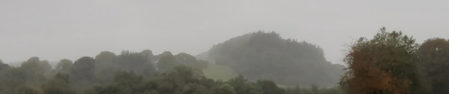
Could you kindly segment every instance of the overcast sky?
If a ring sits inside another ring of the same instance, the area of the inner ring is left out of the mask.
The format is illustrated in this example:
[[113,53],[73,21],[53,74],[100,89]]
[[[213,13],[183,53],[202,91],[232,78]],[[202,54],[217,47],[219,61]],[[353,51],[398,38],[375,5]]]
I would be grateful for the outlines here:
[[275,31],[285,38],[289,38],[312,43],[317,45],[324,49],[326,58],[333,63],[341,63],[350,43],[362,36],[372,36],[383,26],[390,30],[402,30],[405,34],[412,35],[420,42],[426,39],[436,37],[449,38],[449,2],[445,0],[0,0],[0,59],[7,62],[23,61],[32,56],[37,56],[47,60],[54,61],[64,58],[73,59],[83,56],[94,56],[104,50],[119,52],[123,50],[138,51],[146,49],[152,50],[157,54],[166,50],[176,52],[186,52],[192,54],[197,54],[208,50],[211,46],[236,36],[260,30],[269,31]]

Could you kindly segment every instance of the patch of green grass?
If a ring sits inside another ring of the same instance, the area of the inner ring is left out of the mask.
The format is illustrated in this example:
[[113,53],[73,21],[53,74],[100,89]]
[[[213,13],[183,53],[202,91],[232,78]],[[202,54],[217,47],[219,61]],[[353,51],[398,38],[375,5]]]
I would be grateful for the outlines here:
[[209,64],[208,67],[203,70],[204,75],[208,78],[216,80],[226,81],[237,76],[237,75],[230,67],[221,65],[213,64]]

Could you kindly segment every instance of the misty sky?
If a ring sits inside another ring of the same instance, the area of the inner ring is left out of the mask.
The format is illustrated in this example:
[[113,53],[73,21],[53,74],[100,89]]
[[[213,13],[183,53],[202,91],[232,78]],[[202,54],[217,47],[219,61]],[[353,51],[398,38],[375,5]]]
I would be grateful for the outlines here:
[[64,58],[73,59],[83,56],[94,56],[104,50],[119,52],[123,50],[138,51],[145,49],[153,50],[157,54],[166,50],[176,52],[186,52],[192,54],[196,54],[206,51],[213,45],[239,35],[260,30],[269,31],[275,31],[285,38],[290,38],[315,44],[323,48],[327,59],[334,63],[343,63],[342,59],[350,43],[363,36],[372,36],[383,26],[390,30],[401,30],[406,34],[413,35],[420,42],[428,38],[437,37],[449,38],[449,1],[445,0],[0,0],[0,59],[7,62],[23,61],[32,56],[37,56],[47,60],[54,61]]

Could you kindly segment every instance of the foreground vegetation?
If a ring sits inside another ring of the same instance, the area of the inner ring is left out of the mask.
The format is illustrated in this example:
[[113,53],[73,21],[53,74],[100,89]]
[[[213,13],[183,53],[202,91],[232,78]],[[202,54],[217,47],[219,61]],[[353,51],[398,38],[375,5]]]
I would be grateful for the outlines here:
[[[279,87],[275,82],[268,80],[262,80],[252,81],[248,80],[242,76],[236,76],[224,79],[211,79],[204,76],[203,71],[207,72],[211,75],[225,71],[228,75],[234,75],[231,68],[213,64],[209,67],[208,61],[198,60],[191,55],[184,53],[173,55],[168,51],[158,55],[153,55],[151,51],[146,50],[138,53],[125,51],[118,55],[108,51],[102,52],[94,58],[92,57],[81,57],[73,63],[71,60],[63,59],[53,68],[47,61],[34,57],[24,62],[19,67],[13,67],[0,61],[0,94],[342,94],[343,92],[338,88],[321,89],[317,87],[308,88],[292,87]],[[216,78],[224,78],[220,76]],[[209,68],[216,68],[215,70]]]
[[350,51],[345,60],[349,66],[346,73],[341,82],[341,84],[349,94],[448,94],[449,83],[449,73],[447,73],[449,66],[449,41],[444,39],[436,38],[427,40],[421,45],[417,44],[413,38],[396,31],[388,32],[383,27],[378,34],[374,36],[374,38],[369,40],[365,38],[362,38],[353,44]]
[[[61,61],[57,68],[53,70],[46,68],[52,68],[45,61],[33,62],[36,58],[32,58],[17,68],[11,67],[5,64],[1,63],[2,67],[1,84],[0,94],[344,94],[339,88],[324,89],[320,89],[316,87],[310,88],[280,88],[273,81],[263,80],[253,82],[246,80],[243,76],[239,76],[226,81],[207,79],[200,70],[187,65],[179,65],[165,72],[153,74],[150,76],[146,75],[142,75],[132,71],[119,71],[115,72],[113,77],[107,82],[96,76],[105,74],[93,74],[85,73],[91,70],[89,64],[94,60],[88,57],[83,57],[76,61],[69,72],[65,72],[65,64],[69,65],[66,60]],[[26,64],[35,64],[34,69]],[[78,64],[85,64],[85,67],[78,66]],[[75,72],[77,71],[86,71],[86,72]],[[51,74],[56,71],[58,73]]]

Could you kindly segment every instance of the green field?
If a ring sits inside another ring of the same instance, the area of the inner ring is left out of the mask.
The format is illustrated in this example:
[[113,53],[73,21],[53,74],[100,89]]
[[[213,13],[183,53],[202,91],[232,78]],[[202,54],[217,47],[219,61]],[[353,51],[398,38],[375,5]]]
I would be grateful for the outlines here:
[[213,64],[209,64],[207,68],[203,70],[204,75],[208,78],[216,80],[219,80],[226,81],[237,76],[237,75],[230,67],[221,65]]

